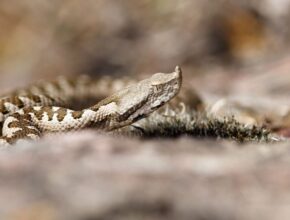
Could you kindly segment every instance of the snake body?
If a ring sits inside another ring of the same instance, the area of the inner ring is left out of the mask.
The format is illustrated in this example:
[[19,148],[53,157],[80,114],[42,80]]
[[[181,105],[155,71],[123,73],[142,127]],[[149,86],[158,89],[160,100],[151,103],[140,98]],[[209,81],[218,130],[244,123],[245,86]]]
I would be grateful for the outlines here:
[[[176,67],[174,72],[170,73],[156,73],[149,78],[126,86],[127,83],[121,80],[111,81],[107,79],[103,79],[95,82],[85,77],[72,81],[62,78],[52,82],[46,82],[31,86],[25,89],[16,90],[0,99],[0,123],[2,127],[2,133],[0,139],[0,145],[4,146],[8,146],[24,139],[30,139],[35,140],[40,138],[43,133],[50,132],[63,132],[85,128],[94,128],[109,131],[129,125],[140,119],[145,117],[166,103],[176,95],[180,90],[182,79],[180,67]],[[74,99],[82,99],[85,97],[95,97],[97,96],[103,100],[87,108],[76,110],[68,108],[70,102]],[[106,98],[108,91],[112,94]]]

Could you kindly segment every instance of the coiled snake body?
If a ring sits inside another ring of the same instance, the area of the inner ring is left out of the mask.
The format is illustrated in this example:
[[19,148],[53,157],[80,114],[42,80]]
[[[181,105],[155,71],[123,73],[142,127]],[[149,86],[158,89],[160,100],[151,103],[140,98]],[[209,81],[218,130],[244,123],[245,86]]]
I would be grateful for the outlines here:
[[8,146],[15,143],[20,140],[27,139],[37,140],[44,132],[62,132],[92,127],[98,129],[109,131],[129,125],[140,119],[145,117],[173,98],[180,90],[182,78],[180,68],[176,67],[174,73],[157,73],[149,78],[127,86],[114,93],[91,107],[80,110],[73,110],[66,108],[66,105],[71,99],[89,96],[102,95],[102,91],[106,90],[110,87],[112,91],[116,90],[121,81],[112,82],[104,81],[96,83],[84,78],[77,81],[69,81],[65,79],[60,79],[51,83],[44,83],[21,90],[17,90],[6,96],[0,99],[0,123],[2,126],[2,132],[0,140],[0,145],[4,146]]

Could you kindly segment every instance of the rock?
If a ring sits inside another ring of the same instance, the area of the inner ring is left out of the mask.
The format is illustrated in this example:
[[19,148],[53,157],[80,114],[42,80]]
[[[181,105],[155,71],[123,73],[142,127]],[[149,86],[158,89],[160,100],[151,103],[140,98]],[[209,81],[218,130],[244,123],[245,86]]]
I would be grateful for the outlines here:
[[13,147],[0,153],[0,218],[17,220],[36,219],[54,220],[63,219],[91,220],[96,219],[241,219],[288,219],[290,212],[288,208],[290,198],[288,191],[290,180],[289,144],[285,143],[272,145],[254,144],[241,145],[228,141],[195,140],[183,137],[175,140],[148,140],[128,139],[85,131],[79,133],[53,136],[49,136],[39,142]]

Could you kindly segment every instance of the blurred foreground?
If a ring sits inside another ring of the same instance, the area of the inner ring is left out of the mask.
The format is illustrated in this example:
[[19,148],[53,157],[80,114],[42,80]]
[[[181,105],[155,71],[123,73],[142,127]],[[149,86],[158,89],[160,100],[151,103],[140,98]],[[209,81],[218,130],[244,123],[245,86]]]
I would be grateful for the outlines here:
[[91,220],[102,219],[119,220],[128,219],[141,220],[206,219],[210,220],[223,219],[250,220],[260,219],[269,220],[276,219],[285,220],[289,219],[290,211],[289,206],[290,196],[288,192],[290,183],[289,156],[289,143],[283,143],[269,146],[264,144],[248,144],[242,146],[232,142],[222,141],[201,141],[185,138],[174,141],[149,141],[143,142],[126,139],[118,139],[87,132],[76,134],[69,134],[59,138],[55,137],[46,139],[37,144],[0,153],[0,205],[0,218],[10,220],[62,220],[66,219],[75,220]]

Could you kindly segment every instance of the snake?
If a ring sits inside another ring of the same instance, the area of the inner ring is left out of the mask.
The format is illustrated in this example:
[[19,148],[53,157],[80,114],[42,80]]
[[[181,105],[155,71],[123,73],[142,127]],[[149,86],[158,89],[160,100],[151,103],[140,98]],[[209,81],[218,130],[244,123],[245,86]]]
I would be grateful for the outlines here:
[[[180,67],[176,66],[175,70],[170,73],[155,73],[151,77],[135,82],[131,80],[113,80],[107,77],[97,80],[93,80],[85,76],[82,76],[73,80],[62,77],[50,82],[40,82],[21,89],[17,89],[9,93],[3,95],[0,99],[0,124],[1,128],[0,145],[6,147],[16,144],[24,140],[27,141],[40,139],[43,134],[52,133],[74,131],[87,128],[91,128],[104,131],[110,131],[130,125],[139,120],[146,117],[168,102],[179,93],[182,83],[182,72]],[[101,100],[81,109],[71,109],[70,106],[75,100],[84,100],[86,97],[93,98],[98,96]]]

